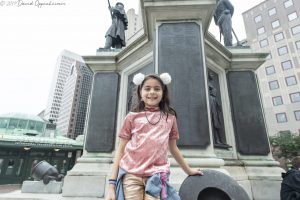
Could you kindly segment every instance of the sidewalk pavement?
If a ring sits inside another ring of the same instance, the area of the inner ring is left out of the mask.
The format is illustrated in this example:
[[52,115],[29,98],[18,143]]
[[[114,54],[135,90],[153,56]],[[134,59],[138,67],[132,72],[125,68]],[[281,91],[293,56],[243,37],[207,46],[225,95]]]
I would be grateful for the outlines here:
[[0,185],[0,200],[105,200],[102,198],[98,198],[78,197],[62,197],[62,194],[52,194],[32,193],[22,193],[21,190],[22,185]]

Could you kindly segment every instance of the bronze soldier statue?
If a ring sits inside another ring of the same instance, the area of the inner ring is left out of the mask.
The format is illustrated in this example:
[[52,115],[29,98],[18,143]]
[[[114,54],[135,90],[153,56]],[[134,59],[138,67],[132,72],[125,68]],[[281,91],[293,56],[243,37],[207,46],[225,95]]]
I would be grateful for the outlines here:
[[231,18],[232,18],[234,12],[234,8],[232,4],[231,4],[229,0],[217,0],[217,4],[216,9],[214,13],[214,20],[216,25],[219,26],[220,32],[220,34],[222,34],[224,38],[224,45],[227,46],[232,46],[232,22]]
[[120,49],[126,45],[125,40],[125,30],[127,30],[128,22],[123,3],[117,2],[114,8],[109,6],[109,8],[112,19],[112,23],[105,36],[106,38],[105,47],[103,48],[108,49],[113,48]]
[[213,85],[213,81],[214,74],[211,72],[209,72],[208,74],[208,78],[209,98],[210,109],[212,125],[212,130],[214,141],[214,145],[215,147],[226,148],[230,148],[231,146],[226,143],[226,139],[224,133],[223,127],[222,109],[221,105],[218,103],[217,99],[217,95],[218,91],[217,90]]

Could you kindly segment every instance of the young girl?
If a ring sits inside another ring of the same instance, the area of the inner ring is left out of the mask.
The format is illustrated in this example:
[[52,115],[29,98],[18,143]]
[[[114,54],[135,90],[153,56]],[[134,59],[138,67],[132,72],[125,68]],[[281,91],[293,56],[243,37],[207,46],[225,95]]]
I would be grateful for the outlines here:
[[[190,168],[184,159],[177,146],[176,141],[179,137],[176,119],[176,114],[174,109],[170,107],[167,84],[171,83],[171,77],[167,72],[160,75],[149,75],[145,76],[140,73],[134,76],[133,81],[137,87],[137,97],[139,102],[126,117],[122,128],[119,134],[120,141],[118,149],[116,153],[112,169],[111,179],[109,179],[109,188],[106,200],[124,199],[129,200],[149,200],[168,199],[181,199],[170,196],[172,189],[168,183],[168,175],[170,172],[170,164],[168,161],[168,149],[185,173],[189,175],[204,175],[199,169]],[[160,194],[153,197],[148,189],[153,190],[153,183],[160,183],[158,187]],[[123,184],[121,194],[116,195],[117,177],[119,182]],[[153,180],[159,176],[159,181]]]

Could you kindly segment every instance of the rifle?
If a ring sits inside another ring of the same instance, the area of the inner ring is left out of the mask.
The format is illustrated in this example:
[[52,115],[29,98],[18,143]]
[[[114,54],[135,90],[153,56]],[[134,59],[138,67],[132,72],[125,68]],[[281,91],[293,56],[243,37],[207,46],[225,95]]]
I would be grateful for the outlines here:
[[242,46],[242,45],[238,39],[238,38],[233,28],[232,27],[232,31],[237,41],[237,46]]
[[[234,35],[237,42],[237,46],[243,46],[238,39],[238,38],[233,28],[232,27],[232,32]],[[220,44],[221,42],[222,36],[221,31],[219,28],[220,32]]]
[[110,2],[111,1],[107,0],[108,2],[109,8],[108,6],[110,14],[112,19],[113,19],[113,15],[112,15]]

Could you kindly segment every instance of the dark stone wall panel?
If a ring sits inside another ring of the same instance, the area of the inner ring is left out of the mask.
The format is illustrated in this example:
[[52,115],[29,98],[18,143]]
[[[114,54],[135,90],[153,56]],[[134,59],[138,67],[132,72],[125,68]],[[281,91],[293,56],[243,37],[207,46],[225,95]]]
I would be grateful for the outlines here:
[[180,134],[180,138],[178,142],[178,146],[191,147],[196,146],[204,149],[210,143],[208,123],[207,107],[204,70],[202,51],[200,28],[197,23],[189,22],[184,22],[182,23],[165,23],[160,26],[158,32],[158,67],[159,73],[168,72],[172,77],[172,82],[169,86],[170,90],[171,103],[177,111],[178,118],[177,118]]
[[117,105],[118,99],[119,79],[119,75],[116,73],[99,73],[94,74],[93,87],[90,106],[89,117],[86,139],[85,147],[88,152],[111,152],[114,148],[115,139],[116,123]]
[[239,153],[246,155],[266,155],[270,152],[266,130],[258,89],[256,79],[254,72],[250,71],[241,71],[237,72],[228,72],[227,77],[232,111],[232,115],[235,132],[237,147]]

